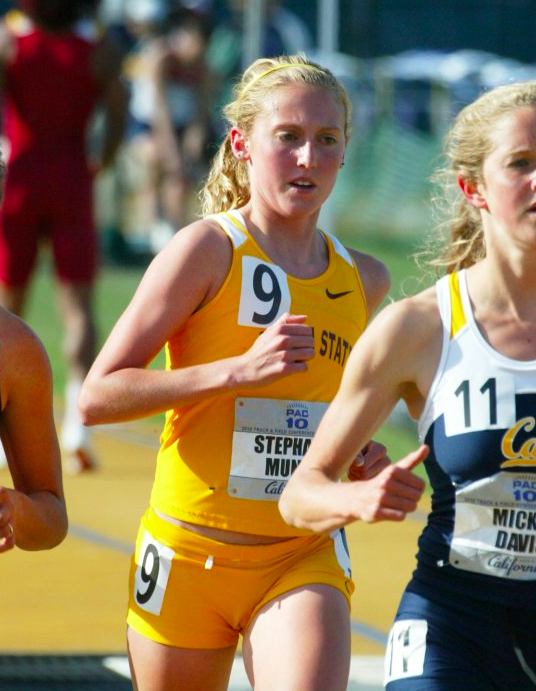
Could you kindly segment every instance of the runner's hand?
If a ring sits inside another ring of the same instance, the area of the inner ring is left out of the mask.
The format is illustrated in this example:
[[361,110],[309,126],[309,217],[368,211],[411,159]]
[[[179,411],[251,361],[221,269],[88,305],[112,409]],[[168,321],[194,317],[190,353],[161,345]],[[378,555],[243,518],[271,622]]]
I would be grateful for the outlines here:
[[354,492],[352,515],[368,523],[378,522],[383,520],[402,521],[408,513],[415,511],[425,488],[425,481],[411,471],[426,458],[429,449],[425,444],[416,449],[395,464],[391,464],[370,480],[352,483],[348,489]]
[[304,323],[307,317],[303,315],[292,315],[285,313],[274,323],[261,333],[249,350],[241,358],[241,365],[239,375],[239,386],[256,386],[269,383],[288,375],[307,371],[307,361],[314,357],[314,339],[311,327]]
[[363,448],[347,471],[347,476],[350,481],[358,481],[371,479],[392,463],[385,446],[371,439]]

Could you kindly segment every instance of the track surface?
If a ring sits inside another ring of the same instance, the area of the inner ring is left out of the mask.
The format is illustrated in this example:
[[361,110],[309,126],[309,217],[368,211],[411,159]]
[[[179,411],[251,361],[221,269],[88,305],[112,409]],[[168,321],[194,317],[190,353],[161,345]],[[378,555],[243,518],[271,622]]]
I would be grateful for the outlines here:
[[[101,463],[99,471],[76,477],[64,476],[70,521],[69,535],[62,545],[51,552],[27,553],[17,550],[0,556],[2,589],[0,639],[0,687],[4,690],[19,688],[56,688],[53,684],[42,686],[1,682],[11,653],[21,668],[28,668],[28,661],[19,655],[46,655],[50,665],[65,665],[71,655],[86,657],[91,662],[97,656],[115,660],[115,671],[124,672],[124,643],[126,587],[130,555],[141,515],[146,507],[152,482],[160,423],[151,422],[102,427],[95,431],[95,444]],[[379,689],[380,659],[399,597],[413,568],[416,545],[426,506],[423,502],[423,510],[401,524],[352,525],[347,532],[356,584],[352,613],[354,670],[352,679],[359,680],[361,691]],[[233,676],[233,690],[238,691],[248,688],[238,660]],[[8,471],[0,469],[0,484],[10,484]],[[93,687],[76,683],[76,689],[105,688],[103,679]],[[69,690],[69,683],[56,687]]]

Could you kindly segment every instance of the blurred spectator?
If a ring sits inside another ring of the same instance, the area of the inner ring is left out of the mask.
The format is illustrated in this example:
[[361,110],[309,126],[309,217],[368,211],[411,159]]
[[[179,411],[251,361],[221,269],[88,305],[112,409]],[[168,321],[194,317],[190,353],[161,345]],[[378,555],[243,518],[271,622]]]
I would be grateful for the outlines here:
[[158,163],[158,213],[160,220],[153,237],[154,250],[158,251],[166,240],[179,228],[190,222],[195,214],[190,207],[193,193],[206,171],[210,156],[209,145],[213,138],[211,115],[214,93],[214,79],[206,60],[208,33],[205,23],[196,14],[183,11],[172,18],[170,31],[155,65],[155,115],[153,124]]
[[157,157],[153,133],[153,123],[155,108],[155,96],[154,75],[157,59],[161,52],[168,19],[168,8],[165,0],[127,0],[124,9],[124,22],[125,30],[131,38],[131,46],[124,62],[124,74],[130,93],[127,129],[121,171],[128,189],[127,198],[127,209],[123,219],[123,234],[131,233],[147,236],[156,216],[156,179]]
[[[59,304],[65,332],[64,347],[68,369],[65,410],[61,439],[67,470],[78,471],[93,467],[95,461],[87,431],[78,417],[77,400],[81,384],[94,358],[95,330],[92,307],[93,288],[98,262],[98,244],[93,215],[93,177],[112,163],[123,136],[126,110],[126,92],[120,81],[121,61],[120,52],[108,36],[99,36],[91,19],[98,8],[98,0],[20,0],[17,4],[24,13],[8,13],[0,28],[0,69],[3,88],[2,115],[3,132],[9,152],[4,206],[0,214],[0,303],[19,316],[23,311],[29,283],[36,262],[40,242],[45,241],[51,245],[57,275]],[[87,152],[88,134],[97,108],[104,114],[100,151]]]
[[208,31],[205,21],[198,13],[181,9],[170,12],[166,19],[165,3],[133,0],[126,8],[127,25],[138,38],[138,42],[126,61],[126,74],[131,86],[130,115],[128,133],[127,154],[137,179],[133,182],[136,191],[132,202],[136,209],[136,223],[144,222],[149,229],[149,239],[153,251],[157,252],[176,230],[190,221],[192,193],[204,172],[208,161],[208,143],[211,138],[211,109],[213,101],[213,79],[205,58]]
[[123,50],[125,54],[131,50],[135,42],[127,29],[125,21],[125,8],[126,0],[101,0],[99,4],[99,10],[97,15],[100,25],[104,27],[105,31],[111,34],[113,38]]

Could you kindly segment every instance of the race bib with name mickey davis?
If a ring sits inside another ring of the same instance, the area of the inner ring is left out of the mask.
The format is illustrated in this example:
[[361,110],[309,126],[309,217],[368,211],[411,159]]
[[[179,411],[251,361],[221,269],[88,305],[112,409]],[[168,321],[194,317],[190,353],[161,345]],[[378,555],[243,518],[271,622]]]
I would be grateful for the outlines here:
[[536,473],[499,472],[493,476],[476,481],[456,492],[456,505],[455,526],[450,552],[449,563],[458,569],[514,580],[536,580]]

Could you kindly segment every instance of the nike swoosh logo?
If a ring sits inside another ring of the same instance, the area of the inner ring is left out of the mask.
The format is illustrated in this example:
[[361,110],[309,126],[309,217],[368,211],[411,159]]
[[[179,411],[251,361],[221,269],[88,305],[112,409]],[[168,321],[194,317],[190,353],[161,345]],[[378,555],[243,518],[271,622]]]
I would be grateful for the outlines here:
[[353,292],[353,290],[349,290],[341,292],[336,293],[332,293],[326,288],[325,292],[327,297],[332,300],[340,298],[349,294]]

